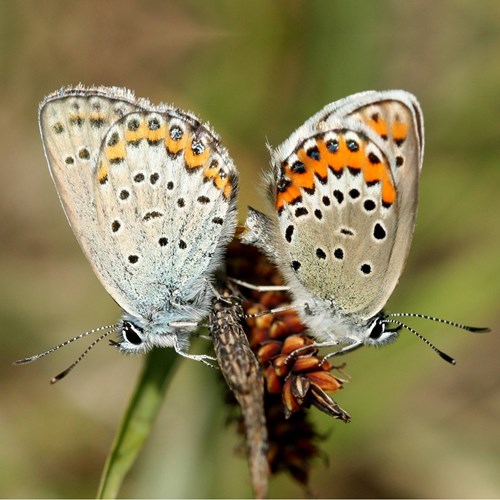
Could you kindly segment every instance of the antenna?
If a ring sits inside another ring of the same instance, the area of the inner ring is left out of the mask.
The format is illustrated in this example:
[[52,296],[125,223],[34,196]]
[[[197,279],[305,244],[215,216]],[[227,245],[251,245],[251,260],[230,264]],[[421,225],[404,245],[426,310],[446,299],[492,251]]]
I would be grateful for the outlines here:
[[415,317],[432,321],[437,322],[462,329],[471,332],[478,333],[482,333],[491,332],[490,328],[477,327],[469,326],[455,322],[444,319],[426,315],[417,313],[391,313],[384,316],[385,318],[402,317]]
[[12,364],[21,365],[33,362],[73,342],[89,335],[103,330],[108,329],[116,328],[118,325],[108,325],[104,326],[90,330],[72,338],[65,341],[60,344],[53,347],[44,352],[28,357],[16,361]]
[[100,327],[90,330],[63,342],[41,353],[34,355],[16,361],[12,364],[19,365],[24,365],[35,361],[62,348],[75,341],[83,338],[91,334],[106,330],[100,337],[93,341],[90,345],[71,366],[50,380],[52,384],[62,379],[77,365],[96,344],[115,330],[118,325],[114,324]]
[[70,366],[60,373],[51,379],[50,384],[54,384],[62,379],[68,375],[75,367],[88,353],[95,345],[111,333],[112,333],[112,330],[108,330],[92,342],[83,352]]
[[390,319],[387,321],[381,321],[384,323],[393,323],[398,325],[406,329],[412,333],[418,338],[428,345],[432,349],[443,359],[451,364],[455,365],[456,361],[450,356],[445,353],[439,349],[431,342],[415,330],[407,325],[399,321]]

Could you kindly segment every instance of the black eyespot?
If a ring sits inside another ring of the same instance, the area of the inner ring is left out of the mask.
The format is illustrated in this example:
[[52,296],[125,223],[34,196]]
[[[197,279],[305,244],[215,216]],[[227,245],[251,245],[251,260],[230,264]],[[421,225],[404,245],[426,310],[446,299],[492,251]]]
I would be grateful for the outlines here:
[[376,223],[374,227],[373,234],[375,238],[375,239],[380,240],[384,239],[386,236],[386,232],[384,228],[380,223]]
[[160,211],[152,210],[154,211],[149,211],[143,216],[143,220],[146,221],[150,221],[152,220],[163,216],[163,213],[159,212]]
[[121,226],[120,222],[118,220],[114,220],[111,225],[112,229],[113,232],[117,232]]
[[168,239],[165,237],[160,237],[158,241],[160,246],[166,246],[168,242]]
[[327,141],[326,146],[329,152],[334,153],[336,153],[337,152],[339,148],[339,144],[337,140],[335,139]]
[[70,164],[74,164],[74,158],[70,156],[68,156],[67,158],[66,156],[65,163],[69,165]]
[[167,184],[167,189],[169,190],[173,190],[174,186],[174,183],[171,181],[170,180]]
[[145,177],[144,174],[140,173],[136,174],[133,179],[135,180],[134,181],[138,183],[144,181]]
[[89,149],[84,148],[79,151],[78,155],[80,159],[88,160],[90,158],[90,154],[88,150]]
[[329,197],[327,196],[323,196],[322,199],[323,204],[326,206],[330,206],[331,202]]
[[140,124],[139,120],[135,119],[131,119],[128,123],[127,126],[129,131],[136,131],[139,129],[140,125]]
[[317,146],[313,146],[306,151],[307,156],[316,161],[320,160],[320,154],[319,150]]
[[150,183],[154,185],[159,179],[159,174],[157,173],[152,173],[150,177]]
[[304,207],[297,207],[295,211],[295,217],[297,217],[297,218],[308,214],[308,210]]
[[292,184],[290,179],[289,179],[285,177],[281,177],[278,182],[277,185],[277,190],[280,192],[285,192],[290,186]]
[[127,199],[129,197],[130,193],[126,190],[122,190],[119,195],[120,199],[123,200]]
[[186,249],[187,247],[187,245],[185,241],[183,240],[179,240],[179,248],[182,249]]
[[349,197],[350,195],[351,199],[355,199],[359,197],[360,195],[360,191],[354,188],[349,191]]
[[320,259],[326,259],[326,254],[323,249],[319,248],[317,248],[316,251],[316,256]]
[[380,164],[381,162],[381,161],[377,155],[372,152],[370,152],[368,156],[368,158],[371,164]]
[[314,212],[315,217],[319,220],[321,220],[323,216],[323,215],[320,209],[316,209]]
[[292,165],[291,168],[292,172],[296,173],[297,174],[301,174],[306,172],[306,168],[304,164],[303,163],[299,161],[295,161]]
[[201,141],[193,140],[191,145],[191,149],[194,155],[197,156],[202,154],[205,150],[205,146]]
[[339,260],[342,260],[344,257],[344,251],[340,248],[336,248],[334,251],[334,257]]
[[404,158],[401,156],[397,156],[396,159],[396,165],[397,167],[401,167],[402,166],[404,162]]
[[292,268],[296,271],[298,271],[299,268],[300,270],[301,264],[299,261],[292,261],[291,266],[292,264]]
[[286,241],[290,243],[292,240],[292,236],[294,231],[294,227],[293,225],[289,225],[286,229],[285,233],[285,237]]
[[177,206],[178,204],[179,208],[183,208],[185,205],[185,200],[183,198],[179,198],[177,201]]
[[183,136],[183,132],[181,128],[177,126],[173,126],[170,130],[170,135],[171,139],[175,141],[179,141],[182,137]]
[[[80,115],[70,115],[69,121],[70,125],[75,126],[82,127],[85,121],[85,119]],[[78,109],[78,107],[75,107],[75,109]]]
[[119,135],[117,132],[113,132],[110,137],[107,144],[110,147],[112,147],[119,143]]
[[131,264],[134,264],[138,262],[139,258],[137,255],[129,255],[128,259]]
[[339,190],[335,190],[334,189],[333,194],[338,203],[340,204],[343,202],[344,198],[344,194]]
[[355,141],[351,139],[349,140],[347,140],[346,144],[348,149],[352,152],[356,152],[359,151],[359,144]]
[[[90,124],[92,128],[101,128],[105,123],[105,119],[100,116],[92,116],[91,114],[90,120]],[[99,111],[99,108],[94,108],[94,106],[92,107],[95,109],[97,110],[95,111]]]
[[158,130],[160,127],[160,123],[158,119],[154,118],[150,120],[149,119],[148,126],[151,131],[153,131]]
[[370,265],[366,263],[365,263],[361,265],[360,269],[363,274],[367,275],[371,273],[372,271],[372,269]]
[[366,211],[372,211],[376,208],[376,204],[373,200],[369,199],[365,201],[363,205]]

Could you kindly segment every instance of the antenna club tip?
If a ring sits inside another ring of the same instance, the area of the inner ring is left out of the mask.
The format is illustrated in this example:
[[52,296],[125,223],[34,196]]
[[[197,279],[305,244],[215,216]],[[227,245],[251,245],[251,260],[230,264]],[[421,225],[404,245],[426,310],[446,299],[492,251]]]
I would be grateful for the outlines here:
[[50,384],[52,385],[58,382],[63,378],[65,377],[66,373],[67,372],[64,372],[60,374],[55,376],[50,380]]
[[13,365],[22,365],[27,364],[33,361],[38,358],[37,357],[29,357],[17,360],[13,362]]
[[491,332],[491,329],[487,327],[468,327],[469,331],[475,333],[486,333]]
[[456,360],[442,351],[438,351],[438,353],[442,359],[453,365],[456,365]]

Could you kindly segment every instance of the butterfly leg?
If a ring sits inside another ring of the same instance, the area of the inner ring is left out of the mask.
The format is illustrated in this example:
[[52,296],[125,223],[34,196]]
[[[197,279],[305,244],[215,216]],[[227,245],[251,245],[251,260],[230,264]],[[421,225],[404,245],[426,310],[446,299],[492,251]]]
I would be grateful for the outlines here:
[[326,361],[328,359],[334,356],[342,355],[357,349],[364,345],[364,342],[359,341],[352,344],[346,346],[338,350],[328,354],[323,358],[322,363]]
[[174,346],[176,353],[184,357],[192,360],[199,361],[208,366],[212,368],[218,369],[217,365],[215,365],[211,362],[216,362],[216,358],[212,356],[204,354],[191,354],[183,350],[181,346],[179,345],[177,337],[175,337]]
[[[287,357],[286,362],[301,355],[301,353],[313,348],[320,349],[318,348],[334,347],[338,346],[338,343],[328,342],[314,342],[314,343],[301,347],[291,352]],[[361,342],[355,342],[339,349],[339,350],[329,353],[322,358],[321,365],[330,358],[334,356],[342,355],[357,349],[365,344]]]
[[293,310],[295,309],[295,306],[291,305],[288,305],[284,306],[275,308],[265,311],[257,312],[259,313],[249,314],[244,316],[245,319],[259,317],[271,314],[275,314],[281,312]]
[[288,355],[286,359],[286,363],[290,362],[294,359],[300,356],[304,353],[311,349],[317,349],[327,347],[333,347],[338,345],[338,343],[326,342],[313,342],[313,343],[300,347],[294,350]]
[[272,291],[289,291],[290,287],[286,286],[276,285],[256,285],[234,278],[229,277],[228,280],[238,285],[248,289],[261,292]]

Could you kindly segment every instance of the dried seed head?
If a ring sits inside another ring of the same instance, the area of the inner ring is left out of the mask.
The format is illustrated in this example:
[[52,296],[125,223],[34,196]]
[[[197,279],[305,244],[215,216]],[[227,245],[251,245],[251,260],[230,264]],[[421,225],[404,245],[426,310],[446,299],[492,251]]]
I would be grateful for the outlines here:
[[[307,483],[312,459],[320,454],[317,443],[321,438],[307,417],[305,409],[314,406],[334,418],[349,422],[350,418],[327,393],[336,392],[342,388],[344,381],[330,372],[343,367],[335,367],[323,359],[314,347],[306,348],[315,341],[305,333],[305,328],[293,310],[246,319],[243,324],[251,346],[262,368],[265,382],[264,402],[269,440],[268,457],[271,473],[286,470],[301,483]],[[281,285],[282,281],[274,266],[255,249],[235,242],[229,247],[228,276],[254,284],[271,285]],[[246,299],[243,304],[244,312],[249,316],[288,304],[290,300],[285,293],[275,291],[262,293],[241,288]]]

